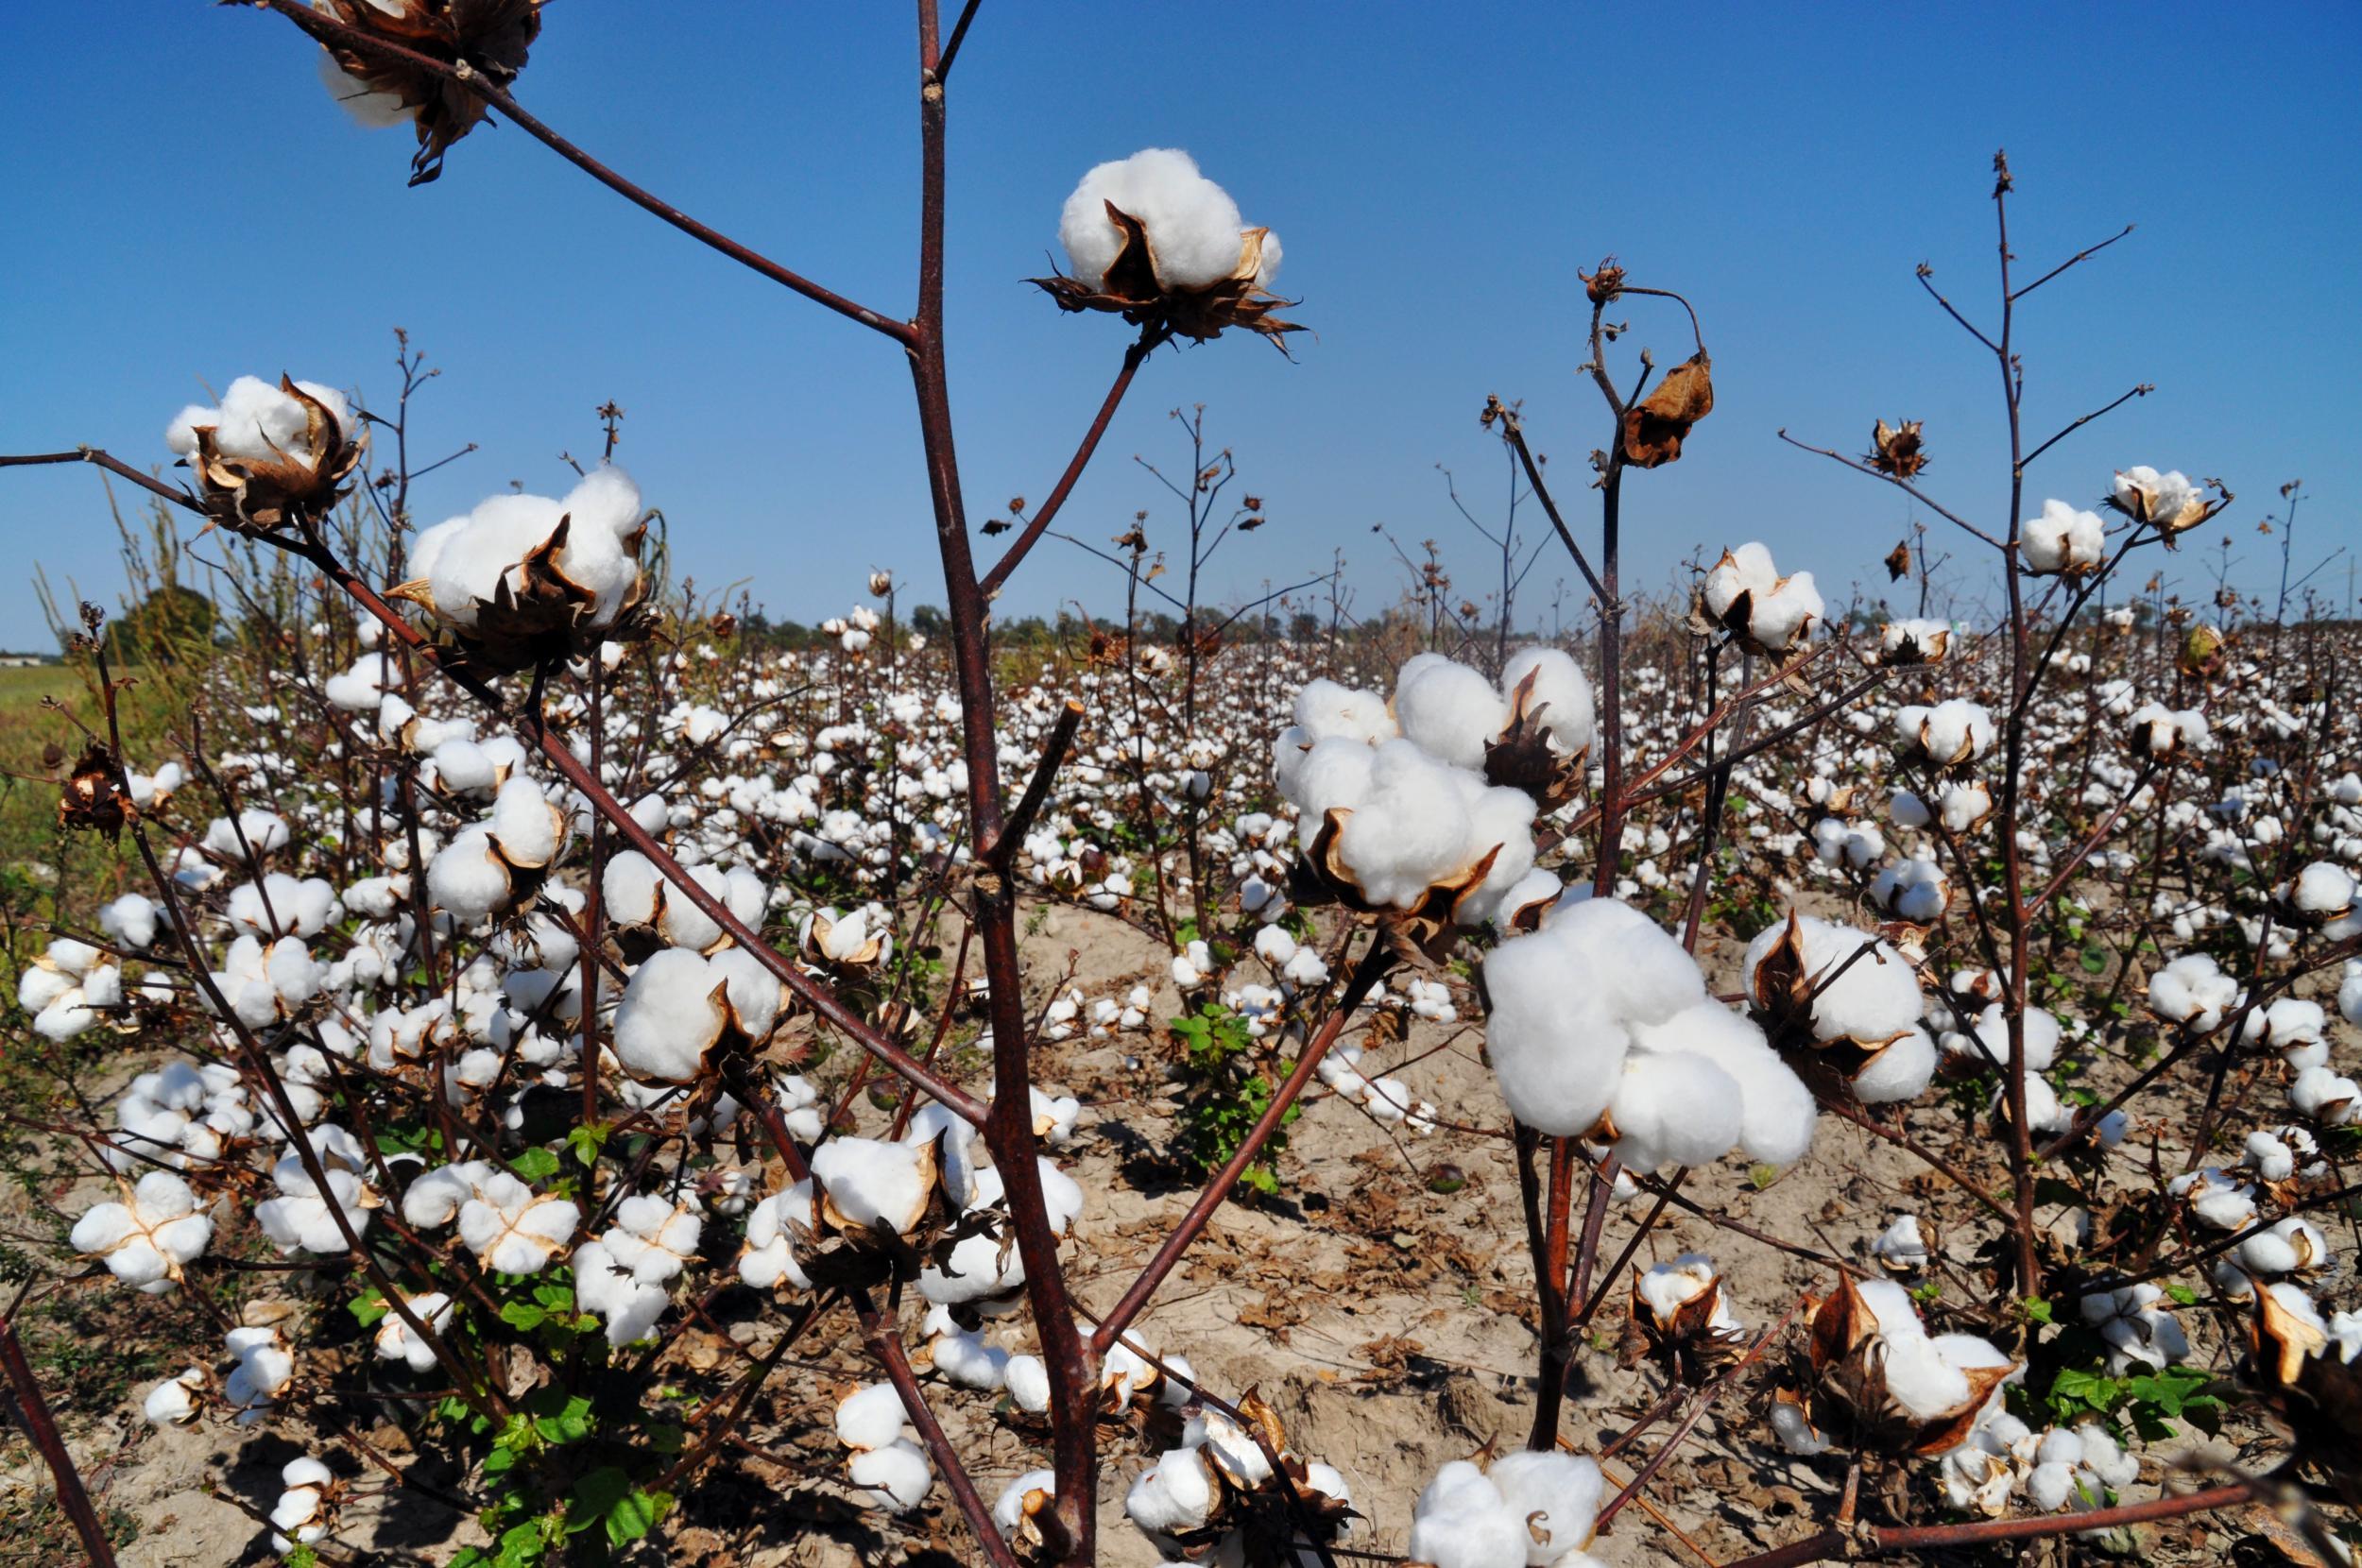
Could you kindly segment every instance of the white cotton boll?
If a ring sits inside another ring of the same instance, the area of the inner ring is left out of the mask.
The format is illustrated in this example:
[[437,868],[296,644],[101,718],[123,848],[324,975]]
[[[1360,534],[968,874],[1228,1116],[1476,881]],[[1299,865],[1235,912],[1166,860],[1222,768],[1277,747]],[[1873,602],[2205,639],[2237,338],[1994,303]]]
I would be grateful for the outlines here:
[[[717,921],[692,903],[685,891],[667,885],[663,909],[658,920],[659,931],[673,946],[706,951],[721,941],[724,930]],[[730,908],[731,878],[728,874],[709,863],[688,867],[690,878]]]
[[1710,1062],[1738,1086],[1741,1116],[1737,1145],[1751,1161],[1784,1166],[1801,1157],[1810,1146],[1819,1108],[1809,1089],[1769,1046],[1760,1028],[1746,1016],[1709,999],[1681,1012],[1662,1025],[1641,1025],[1633,1031],[1635,1042],[1652,1048],[1693,1053]]
[[659,1283],[678,1275],[696,1253],[702,1231],[702,1219],[694,1208],[654,1194],[638,1194],[624,1201],[615,1211],[616,1224],[601,1238],[615,1262],[644,1283]]
[[[437,1362],[432,1347],[404,1321],[400,1314],[389,1310],[380,1321],[374,1341],[375,1354],[382,1360],[404,1362],[414,1372],[427,1373]],[[452,1299],[444,1292],[430,1292],[405,1298],[406,1306],[427,1328],[440,1335],[452,1315]]]
[[195,1420],[199,1410],[198,1401],[209,1380],[205,1368],[191,1366],[176,1376],[163,1381],[150,1389],[143,1402],[143,1414],[151,1424],[161,1428],[167,1425],[185,1425]]
[[1127,159],[1099,164],[1087,173],[1062,210],[1059,236],[1076,278],[1096,288],[1121,250],[1122,231],[1105,213],[1109,204],[1140,223],[1149,241],[1159,283],[1168,288],[1204,288],[1232,275],[1241,260],[1242,222],[1236,203],[1217,185],[1203,177],[1191,157],[1178,149],[1149,148]]
[[1039,1469],[1020,1474],[1001,1492],[993,1505],[992,1515],[995,1525],[1005,1533],[1015,1531],[1025,1517],[1026,1499],[1033,1493],[1041,1492],[1054,1496],[1055,1473],[1048,1469]]
[[627,929],[653,926],[666,884],[652,861],[635,851],[625,850],[615,854],[607,861],[602,877],[602,902],[609,920]]
[[1369,798],[1375,787],[1376,752],[1370,744],[1338,736],[1314,742],[1309,751],[1289,752],[1283,736],[1277,779],[1283,793],[1303,813],[1298,826],[1299,842],[1308,848],[1322,830],[1327,813],[1333,810],[1357,810]]
[[1349,688],[1328,679],[1314,679],[1300,690],[1293,700],[1292,713],[1295,727],[1302,731],[1302,744],[1311,744],[1326,739],[1341,738],[1373,745],[1398,733],[1398,727],[1383,695],[1373,690]]
[[1626,1056],[1620,1082],[1607,1112],[1619,1135],[1614,1148],[1635,1171],[1708,1164],[1730,1151],[1740,1136],[1744,1112],[1740,1085],[1704,1056],[1693,1052],[1635,1049]]
[[641,1279],[616,1259],[605,1239],[586,1243],[575,1250],[569,1261],[575,1277],[576,1305],[585,1312],[602,1319],[608,1344],[619,1348],[649,1337],[669,1303],[669,1295],[662,1286]]
[[1885,1367],[1888,1392],[1911,1414],[1925,1421],[1960,1408],[1969,1399],[1970,1386],[1962,1371],[1949,1363],[1930,1341],[1923,1337],[1887,1335]]
[[647,1082],[684,1083],[696,1080],[707,1052],[719,1038],[726,1021],[721,997],[727,995],[727,976],[719,974],[697,953],[669,947],[653,955],[632,975],[617,1006],[613,1034],[615,1055],[627,1072]]
[[1766,648],[1784,651],[1809,629],[1810,624],[1824,618],[1825,605],[1809,571],[1797,571],[1770,591],[1756,593],[1752,600],[1747,634]]
[[2362,1092],[2353,1079],[2338,1075],[2324,1066],[2309,1066],[2299,1073],[2289,1091],[2290,1103],[2302,1114],[2329,1125],[2342,1125],[2353,1119],[2362,1103]]
[[2140,1466],[2138,1457],[2127,1452],[2101,1423],[2088,1421],[2075,1429],[2081,1443],[2081,1463],[2106,1486],[2120,1490],[2134,1483],[2138,1477]]
[[1412,1559],[1440,1568],[1525,1568],[1532,1543],[1524,1520],[1513,1512],[1497,1489],[1480,1476],[1475,1484],[1455,1489],[1432,1508],[1426,1507],[1427,1493],[1414,1516],[1408,1545]]
[[1888,1103],[1913,1099],[1925,1091],[1932,1078],[1938,1060],[1934,1042],[1925,1031],[1914,1027],[1879,1051],[1852,1080],[1856,1096],[1865,1104]]
[[[1873,882],[1871,898],[1897,919],[1923,925],[1932,924],[1943,915],[1948,904],[1948,883],[1942,870],[1931,861],[1909,859],[1881,871]],[[1884,847],[1874,837],[1864,850],[1857,851],[1849,841],[1846,858],[1858,867],[1874,860]]]
[[[2023,1029],[2025,1065],[2031,1071],[2045,1071],[2053,1065],[2062,1031],[2057,1017],[2044,1009],[2029,1006],[2025,1010]],[[1986,1009],[1977,1021],[1977,1033],[1996,1061],[2006,1065],[2010,1057],[2008,1023],[2002,1004],[1996,1002]]]
[[1136,1526],[1153,1535],[1170,1535],[1201,1528],[1207,1523],[1213,1500],[1213,1476],[1199,1447],[1184,1447],[1166,1451],[1153,1466],[1136,1478],[1126,1492],[1125,1511]]
[[1771,592],[1779,578],[1773,559],[1766,546],[1758,542],[1749,542],[1727,552],[1704,578],[1703,592],[1708,612],[1719,620],[1726,616],[1742,592],[1753,597]]
[[1917,828],[1926,827],[1931,818],[1926,803],[1918,795],[1908,790],[1897,788],[1889,795],[1888,815],[1896,826],[1907,828]]
[[1925,1268],[1929,1260],[1930,1251],[1922,1234],[1918,1216],[1901,1213],[1871,1244],[1870,1251],[1883,1265],[1904,1271],[1916,1272]]
[[159,925],[159,910],[155,903],[145,895],[133,894],[120,896],[103,908],[99,917],[101,928],[118,946],[133,949],[145,949],[154,944]]
[[444,788],[457,793],[476,793],[493,789],[497,780],[496,767],[490,758],[474,741],[462,739],[446,740],[435,749],[432,758],[438,779]]
[[2029,573],[2047,576],[2066,571],[2085,571],[2097,567],[2105,557],[2105,527],[2100,518],[2094,512],[2078,510],[2061,500],[2045,500],[2042,515],[2023,520],[2020,533],[2020,552]]
[[852,1225],[860,1228],[882,1223],[898,1234],[905,1233],[918,1220],[928,1202],[928,1185],[919,1150],[909,1145],[884,1143],[864,1138],[840,1137],[822,1144],[811,1156],[811,1169],[833,1208]]
[[1569,943],[1552,929],[1503,942],[1484,958],[1482,973],[1494,1008],[1487,1024],[1487,1046],[1505,1102],[1521,1123],[1552,1136],[1577,1136],[1591,1130],[1618,1086],[1630,1035],[1585,981]]
[[1945,766],[1981,757],[1991,748],[1996,733],[1991,714],[1982,705],[1962,699],[1951,699],[1929,707],[1907,707],[1898,711],[1896,723],[1905,747]]
[[538,1273],[562,1250],[580,1221],[580,1211],[572,1201],[536,1194],[522,1181],[506,1171],[493,1171],[480,1185],[477,1195],[463,1202],[457,1217],[460,1239],[488,1267],[499,1272],[522,1275]]
[[935,1372],[952,1385],[984,1391],[994,1391],[1003,1387],[1010,1352],[985,1344],[979,1335],[955,1333],[937,1337],[933,1343],[932,1352]]
[[[1807,916],[1798,916],[1805,974],[1818,983],[1823,978],[1834,976],[1813,1000],[1813,1021],[1815,1037],[1825,1040],[1847,1037],[1867,1041],[1883,1040],[1915,1026],[1925,1004],[1915,971],[1892,946],[1853,928]],[[1752,990],[1757,968],[1786,933],[1786,924],[1774,923],[1751,941],[1743,964]],[[1872,949],[1856,960],[1855,954],[1866,946]]]
[[1297,945],[1293,937],[1279,926],[1264,926],[1257,934],[1254,946],[1258,957],[1275,971],[1281,968],[1296,956]]
[[1705,999],[1703,978],[1693,958],[1675,938],[1636,909],[1617,898],[1587,897],[1563,909],[1549,921],[1548,932],[1583,961],[1583,986],[1597,990],[1606,1007],[1619,1018],[1636,1024],[1663,1023]]
[[563,816],[554,810],[537,784],[521,775],[510,778],[498,792],[487,827],[503,859],[514,866],[536,868],[546,866],[555,859],[564,842]]
[[848,1464],[848,1474],[855,1485],[864,1489],[868,1505],[898,1513],[907,1512],[922,1505],[933,1484],[932,1465],[924,1450],[909,1440],[899,1440],[879,1448],[856,1454]]
[[1006,1385],[1016,1408],[1028,1413],[1042,1413],[1048,1410],[1051,1390],[1046,1365],[1038,1355],[1019,1354],[1011,1356],[1004,1370]]
[[1372,765],[1370,793],[1345,821],[1337,840],[1336,857],[1370,903],[1411,908],[1436,883],[1468,867],[1472,828],[1463,797],[1450,769],[1407,740],[1382,743]]
[[2295,879],[2292,902],[2300,912],[2318,914],[2340,913],[2356,902],[2357,885],[2353,875],[2333,861],[2316,861],[2305,866]]
[[1398,678],[1394,703],[1395,713],[1405,737],[1436,758],[1454,765],[1481,772],[1484,765],[1486,746],[1507,724],[1507,704],[1489,680],[1473,668],[1446,659],[1406,668]]
[[816,1229],[813,1184],[807,1179],[761,1201],[747,1217],[745,1248],[739,1259],[740,1279],[756,1289],[771,1289],[785,1282],[799,1289],[810,1288],[812,1283],[795,1257],[790,1236],[791,1227],[809,1233]]
[[1517,1451],[1503,1456],[1492,1463],[1487,1477],[1497,1487],[1511,1514],[1525,1521],[1531,1537],[1524,1560],[1534,1568],[1557,1562],[1569,1552],[1581,1550],[1590,1542],[1602,1491],[1602,1474],[1594,1459],[1564,1453]]
[[1526,709],[1537,715],[1541,726],[1560,748],[1568,752],[1582,751],[1590,745],[1596,730],[1596,707],[1593,687],[1579,663],[1563,650],[1535,645],[1516,651],[1503,665],[1500,685],[1504,694],[1514,694],[1530,674],[1533,680]]
[[2213,957],[2203,954],[2189,954],[2173,961],[2150,978],[2148,996],[2150,1009],[2167,1021],[2184,1024],[2194,1031],[2203,1033],[2219,1026],[2228,1011],[2235,1005],[2240,991],[2235,980],[2222,973]]
[[902,1436],[902,1398],[892,1384],[868,1384],[836,1402],[836,1440],[849,1448],[885,1448]]
[[2291,1217],[2278,1222],[2269,1229],[2251,1236],[2238,1248],[2239,1260],[2255,1272],[2267,1274],[2285,1274],[2316,1267],[2326,1261],[2329,1255],[2326,1239],[2320,1231],[2301,1218]]

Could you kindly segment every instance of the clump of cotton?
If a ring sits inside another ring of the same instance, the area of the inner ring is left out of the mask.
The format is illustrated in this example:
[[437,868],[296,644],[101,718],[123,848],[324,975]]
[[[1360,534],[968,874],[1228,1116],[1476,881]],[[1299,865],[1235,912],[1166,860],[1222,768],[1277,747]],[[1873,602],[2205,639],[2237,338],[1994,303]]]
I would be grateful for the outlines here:
[[163,1294],[178,1287],[183,1267],[202,1254],[211,1239],[214,1221],[197,1208],[194,1193],[185,1180],[171,1171],[150,1170],[119,1200],[98,1203],[78,1218],[68,1239],[77,1253],[97,1257],[114,1277],[146,1294]]
[[1450,659],[1432,655],[1420,655],[1408,661],[1398,673],[1394,702],[1395,711],[1406,738],[1435,758],[1459,768],[1481,772],[1484,766],[1487,744],[1498,736],[1508,718],[1508,705],[1483,673]]
[[1792,912],[1788,922],[1772,926],[1753,939],[1742,964],[1748,991],[1757,1010],[1783,1029],[1798,1029],[1823,1044],[1844,1040],[1874,1052],[1851,1079],[1855,1094],[1867,1104],[1911,1099],[1926,1089],[1936,1065],[1936,1046],[1919,1023],[1926,1005],[1915,969],[1892,945],[1851,927]]
[[2206,746],[2211,728],[2203,713],[2196,710],[2171,711],[2159,703],[2149,703],[2135,710],[2127,721],[2128,741],[2134,756],[2163,758]]
[[1409,1543],[1411,1558],[1437,1568],[1537,1568],[1587,1560],[1583,1554],[1592,1540],[1604,1481],[1596,1460],[1558,1452],[1517,1452],[1494,1460],[1489,1473],[1463,1459],[1444,1465],[1416,1500]]
[[[211,428],[216,452],[228,459],[264,464],[283,459],[303,447],[310,415],[304,404],[273,383],[247,374],[232,381],[218,407],[188,405],[166,426],[165,442],[170,451],[185,458],[197,455],[197,430]],[[293,384],[324,406],[342,433],[351,435],[355,426],[345,395],[330,385],[299,380]]]
[[2236,1006],[2242,994],[2235,978],[2223,973],[2214,958],[2200,952],[2177,958],[2150,977],[2148,991],[2148,1007],[2161,1018],[2183,1026],[2195,1033],[2205,1033],[2220,1026],[2229,1011]]
[[1825,617],[1825,607],[1809,571],[1781,577],[1767,547],[1755,541],[1727,551],[1707,573],[1699,592],[1706,615],[1767,655],[1776,656],[1804,642],[1813,624]]
[[[1244,225],[1236,202],[1218,185],[1204,177],[1188,152],[1150,147],[1124,159],[1097,164],[1084,176],[1063,208],[1058,233],[1074,277],[1097,291],[1124,244],[1124,231],[1106,213],[1109,206],[1138,221],[1145,231],[1158,285],[1168,290],[1203,290],[1235,276],[1241,260]],[[1281,251],[1275,236],[1265,234],[1256,284],[1267,287],[1277,271]]]
[[2061,500],[2047,500],[2040,516],[2023,520],[2020,530],[2020,553],[2028,572],[2036,575],[2080,574],[2097,569],[2104,559],[2106,528],[2096,512],[2078,510]]
[[1493,1008],[1487,1023],[1487,1046],[1504,1099],[1521,1122],[1551,1136],[1577,1136],[1590,1132],[1617,1095],[1635,1025],[1663,1024],[1705,999],[1703,976],[1679,944],[1636,910],[1616,900],[1594,898],[1563,910],[1534,932],[1507,940],[1485,957],[1481,974]]
[[622,610],[635,599],[641,579],[640,546],[644,510],[638,486],[618,468],[608,463],[591,471],[562,500],[525,494],[505,494],[487,499],[471,511],[421,532],[412,551],[413,577],[423,583],[437,618],[463,630],[476,630],[481,610],[494,604],[505,582],[512,596],[525,590],[525,558],[550,542],[562,520],[568,525],[565,538],[549,562],[561,576],[590,596],[577,626],[588,630],[611,627]]
[[1984,756],[1994,743],[1996,731],[1990,712],[1981,705],[1962,699],[1951,699],[1930,707],[1912,705],[1898,709],[1895,721],[1898,739],[1907,755],[1939,767],[1959,767]]
[[757,1045],[769,1036],[781,1015],[783,992],[779,980],[742,949],[728,948],[710,959],[684,948],[668,948],[653,954],[633,973],[617,1006],[612,1041],[616,1057],[627,1074],[643,1082],[683,1084],[695,1082],[727,1034]]

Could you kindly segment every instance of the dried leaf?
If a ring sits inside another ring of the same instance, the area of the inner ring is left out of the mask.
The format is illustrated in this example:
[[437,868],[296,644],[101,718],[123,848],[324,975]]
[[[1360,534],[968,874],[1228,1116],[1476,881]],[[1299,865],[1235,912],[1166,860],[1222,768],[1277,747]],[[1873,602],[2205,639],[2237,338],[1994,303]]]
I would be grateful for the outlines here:
[[1710,359],[1703,349],[1669,371],[1654,390],[1624,413],[1622,432],[1623,460],[1630,466],[1652,469],[1679,459],[1683,442],[1695,423],[1710,414],[1713,404]]

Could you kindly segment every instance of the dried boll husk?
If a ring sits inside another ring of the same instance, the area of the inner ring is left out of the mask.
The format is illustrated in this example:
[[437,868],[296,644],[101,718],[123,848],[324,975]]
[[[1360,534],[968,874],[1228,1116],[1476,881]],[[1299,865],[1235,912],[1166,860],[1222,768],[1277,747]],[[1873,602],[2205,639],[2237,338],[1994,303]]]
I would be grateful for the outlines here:
[[2340,1321],[2349,1332],[2336,1336],[2297,1287],[2251,1280],[2252,1299],[2249,1323],[2249,1372],[2296,1438],[2296,1460],[2324,1473],[2349,1506],[2362,1506],[2362,1358],[2353,1354],[2350,1315]]
[[[1791,910],[1785,927],[1748,978],[1748,1009],[1772,1044],[1806,1082],[1821,1092],[1836,1092],[1848,1098],[1881,1056],[1900,1043],[1922,1037],[1908,1023],[1886,1034],[1864,1038],[1842,1032],[1823,1036],[1816,1026],[1816,1003],[1824,981],[1849,960],[1855,966],[1904,962],[1900,954],[1884,943],[1857,959],[1851,952],[1814,967],[1806,954],[1806,934],[1800,912]],[[1874,941],[1868,933],[1855,933],[1865,946]]]
[[57,809],[60,827],[101,832],[112,843],[139,811],[122,788],[122,773],[111,751],[95,741],[88,744],[65,778]]
[[[1922,439],[1923,421],[1906,419],[1891,426],[1882,418],[1874,420],[1873,449],[1863,460],[1879,473],[1901,479],[1913,478],[1928,465]],[[1890,559],[1891,577],[1899,578],[1908,567],[1908,551],[1898,550],[1905,557],[1902,571],[1894,570]]]
[[195,452],[185,460],[196,477],[198,497],[212,519],[239,534],[268,533],[286,525],[316,522],[344,496],[344,483],[357,465],[364,451],[354,433],[347,432],[330,407],[282,373],[279,390],[303,408],[306,427],[293,449],[279,449],[267,459],[226,455],[218,447],[216,426],[194,426]]
[[1623,463],[1649,469],[1678,460],[1690,429],[1713,410],[1710,358],[1703,349],[1666,373],[1655,389],[1623,414],[1621,435]]
[[[325,9],[345,25],[446,65],[460,65],[505,91],[522,71],[540,26],[540,0],[326,0]],[[419,148],[412,161],[411,186],[437,179],[447,149],[486,119],[488,104],[467,87],[414,62],[341,42],[323,45],[334,67],[361,94],[390,98],[414,121]],[[331,77],[332,91],[345,85]]]
[[1742,1329],[1718,1324],[1717,1319],[1728,1320],[1721,1307],[1720,1281],[1703,1257],[1681,1260],[1704,1266],[1689,1270],[1695,1287],[1668,1312],[1659,1310],[1643,1287],[1651,1271],[1635,1265],[1632,1270],[1627,1338],[1622,1349],[1622,1364],[1631,1366],[1645,1358],[1654,1362],[1673,1380],[1693,1388],[1706,1385],[1741,1354],[1746,1335]]
[[1203,287],[1160,284],[1153,247],[1143,223],[1110,201],[1104,204],[1108,220],[1123,235],[1120,250],[1097,286],[1063,273],[1028,280],[1043,289],[1064,312],[1099,311],[1118,314],[1159,339],[1179,335],[1205,342],[1234,327],[1255,332],[1285,350],[1285,335],[1304,329],[1271,313],[1289,302],[1270,293],[1258,282],[1269,229],[1253,227],[1241,230],[1239,260],[1229,275]]
[[1571,800],[1582,789],[1587,776],[1588,747],[1569,752],[1554,746],[1546,724],[1548,704],[1533,696],[1541,670],[1530,669],[1510,692],[1510,719],[1501,732],[1485,745],[1483,775],[1488,784],[1517,789],[1533,798],[1540,811],[1550,811]]

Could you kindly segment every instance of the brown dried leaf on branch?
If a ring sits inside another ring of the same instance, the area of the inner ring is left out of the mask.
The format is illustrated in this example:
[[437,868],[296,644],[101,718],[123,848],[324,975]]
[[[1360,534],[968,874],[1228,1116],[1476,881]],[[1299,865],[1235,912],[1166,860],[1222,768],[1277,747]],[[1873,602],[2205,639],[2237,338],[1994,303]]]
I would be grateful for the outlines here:
[[1906,539],[1899,542],[1884,559],[1883,563],[1890,574],[1890,581],[1899,581],[1909,572],[1911,565],[1910,541]]
[[1652,393],[1624,412],[1622,429],[1623,461],[1634,467],[1652,469],[1679,459],[1683,442],[1694,425],[1711,412],[1713,405],[1710,359],[1703,349],[1669,371]]
[[122,789],[115,758],[106,747],[94,741],[87,746],[64,781],[58,810],[60,827],[101,831],[112,842],[138,811]]
[[1268,292],[1259,283],[1267,229],[1242,229],[1239,260],[1231,274],[1203,288],[1160,284],[1153,245],[1141,221],[1107,201],[1106,216],[1124,235],[1119,252],[1095,289],[1084,280],[1061,274],[1028,280],[1048,293],[1063,311],[1110,311],[1158,338],[1178,335],[1205,342],[1234,327],[1257,332],[1286,352],[1285,335],[1304,329],[1270,313],[1290,302]]
[[[522,70],[541,24],[541,0],[327,0],[326,9],[344,25],[443,64],[462,67],[505,90]],[[488,103],[465,85],[413,62],[359,45],[339,43],[325,46],[334,65],[365,94],[390,98],[414,120],[419,147],[412,162],[411,186],[438,179],[446,150],[486,118]]]

